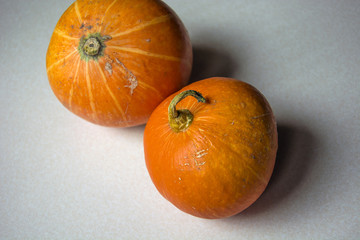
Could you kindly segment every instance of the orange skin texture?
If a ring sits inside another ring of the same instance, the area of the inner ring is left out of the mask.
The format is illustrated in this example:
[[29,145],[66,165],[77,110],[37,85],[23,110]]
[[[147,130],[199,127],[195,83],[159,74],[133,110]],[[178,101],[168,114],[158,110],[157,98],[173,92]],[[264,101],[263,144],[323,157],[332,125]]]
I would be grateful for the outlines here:
[[[112,127],[125,127],[138,125],[146,123],[150,115],[157,105],[168,96],[187,84],[191,70],[192,62],[192,49],[188,34],[184,26],[178,17],[169,7],[159,0],[77,0],[64,13],[59,20],[50,41],[46,57],[47,72],[50,85],[55,95],[64,106],[77,115],[95,124]],[[102,56],[97,59],[86,60],[82,58],[78,48],[81,38],[97,33],[108,38],[104,43]]]
[[[266,99],[257,89],[246,83],[234,79],[224,78],[209,78],[191,84],[170,96],[157,107],[151,116],[146,126],[144,134],[144,150],[147,169],[154,184],[161,195],[181,210],[192,215],[203,218],[214,219],[228,217],[239,213],[250,206],[262,193],[265,189],[273,172],[278,144],[276,122],[270,106]],[[177,133],[170,128],[168,120],[168,107],[174,96],[183,91],[191,89],[199,92],[207,99],[205,103],[197,102],[195,98],[188,96],[177,104],[176,109],[188,109],[194,116],[193,122],[186,130]]]

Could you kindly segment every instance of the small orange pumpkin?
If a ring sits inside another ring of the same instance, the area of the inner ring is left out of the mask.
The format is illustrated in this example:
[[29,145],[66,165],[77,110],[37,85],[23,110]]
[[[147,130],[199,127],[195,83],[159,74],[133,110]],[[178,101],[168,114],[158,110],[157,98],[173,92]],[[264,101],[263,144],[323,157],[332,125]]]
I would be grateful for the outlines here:
[[159,105],[152,114],[146,126],[144,134],[144,150],[147,168],[154,185],[163,196],[181,210],[194,216],[211,219],[229,217],[242,211],[251,205],[262,193],[265,189],[271,176],[275,162],[277,147],[277,131],[275,119],[271,108],[264,96],[256,89],[248,84],[234,79],[220,78],[210,78],[188,85],[178,92],[170,96]]
[[64,106],[77,115],[91,122],[105,126],[124,127],[137,125],[145,123],[156,106],[169,95],[178,90],[187,83],[191,71],[192,59],[192,49],[187,31],[177,15],[166,5],[161,0],[77,0],[66,10],[59,20],[51,38],[46,57],[46,63],[48,78],[52,89],[56,96]]

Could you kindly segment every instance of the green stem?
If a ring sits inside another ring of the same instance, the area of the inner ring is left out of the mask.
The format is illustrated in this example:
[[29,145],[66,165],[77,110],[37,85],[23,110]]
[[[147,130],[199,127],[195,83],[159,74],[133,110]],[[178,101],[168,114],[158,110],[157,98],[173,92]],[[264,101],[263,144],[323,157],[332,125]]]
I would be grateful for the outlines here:
[[84,52],[89,56],[94,56],[98,55],[99,52],[101,47],[101,43],[99,41],[96,37],[89,37],[85,42],[83,48]]
[[168,116],[169,124],[171,129],[176,132],[185,131],[191,124],[194,118],[192,113],[187,109],[182,109],[178,110],[176,109],[176,105],[182,100],[188,96],[191,96],[197,99],[198,102],[202,102],[205,103],[206,99],[198,92],[194,90],[186,90],[176,95],[170,103],[168,109]]
[[103,56],[105,47],[106,47],[105,42],[111,39],[111,36],[103,36],[99,33],[91,33],[86,36],[84,36],[80,39],[78,47],[78,50],[80,54],[81,59],[86,61],[93,60],[97,60],[100,58],[99,57]]

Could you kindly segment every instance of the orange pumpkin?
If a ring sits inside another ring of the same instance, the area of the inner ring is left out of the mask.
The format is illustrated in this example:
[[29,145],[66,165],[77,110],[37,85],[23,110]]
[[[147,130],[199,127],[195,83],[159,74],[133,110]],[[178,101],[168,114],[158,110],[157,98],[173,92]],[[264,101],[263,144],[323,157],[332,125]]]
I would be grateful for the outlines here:
[[137,125],[145,123],[156,106],[169,95],[184,86],[188,81],[192,64],[192,49],[186,29],[175,13],[160,0],[76,0],[63,14],[57,24],[51,38],[46,57],[46,63],[48,78],[52,89],[56,96],[64,106],[77,115],[91,122],[106,126],[124,127]]
[[188,85],[178,92],[170,96],[159,105],[152,114],[146,126],[144,134],[144,150],[147,168],[151,178],[158,191],[168,200],[181,210],[194,216],[211,219],[229,217],[242,211],[251,205],[262,193],[265,189],[271,176],[275,162],[277,147],[277,129],[275,120],[271,107],[265,98],[257,89],[246,83],[234,79],[222,78],[210,78]]

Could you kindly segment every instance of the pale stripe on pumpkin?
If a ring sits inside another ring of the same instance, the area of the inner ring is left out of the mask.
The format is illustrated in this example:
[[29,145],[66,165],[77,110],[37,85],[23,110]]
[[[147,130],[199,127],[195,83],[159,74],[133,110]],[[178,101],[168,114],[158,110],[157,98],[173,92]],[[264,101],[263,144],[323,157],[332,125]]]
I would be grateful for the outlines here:
[[75,50],[71,52],[67,55],[66,56],[61,58],[57,61],[52,64],[48,67],[47,68],[47,72],[48,72],[55,66],[61,63],[70,57],[77,52],[79,51],[75,48]]
[[115,34],[111,34],[111,37],[114,38],[128,34],[130,34],[130,33],[144,29],[147,27],[161,23],[165,22],[169,20],[170,20],[171,16],[169,15],[162,15],[164,16],[157,17],[149,21],[145,22],[142,23],[132,28],[122,32]]
[[157,94],[161,99],[163,99],[166,97],[162,95],[159,90],[158,91],[155,87],[151,86],[148,84],[142,81],[139,81],[138,84],[138,86],[142,87],[143,89],[147,89],[151,90]]
[[104,21],[104,20],[107,15],[107,13],[111,8],[117,1],[118,0],[114,0],[107,8],[101,21],[100,27],[98,31],[99,32],[103,31],[102,30],[102,28]]
[[91,82],[89,72],[89,62],[86,62],[85,69],[85,75],[87,86],[88,92],[89,102],[92,112],[92,116],[94,121],[97,122],[96,109],[93,95],[91,86]]
[[75,5],[75,11],[78,18],[80,24],[83,24],[83,21],[79,10],[78,3],[76,0]]
[[62,31],[57,28],[54,30],[54,34],[55,33],[62,37],[72,40],[78,40],[80,39],[76,37],[72,37],[68,35]]
[[[240,156],[242,156],[243,153],[238,151],[229,145],[229,143],[221,139],[223,138],[220,137],[215,139],[217,140],[215,141],[221,142],[223,147],[225,147],[236,154]],[[244,166],[261,182],[266,185],[268,185],[267,184],[266,180],[260,177],[254,169],[250,166],[248,162],[243,162]],[[242,142],[238,142],[237,144],[242,146],[247,149],[247,152],[250,152],[252,148]],[[190,128],[186,131],[191,135],[196,135],[197,133],[192,129]],[[209,141],[210,145],[215,146],[210,139],[211,137],[215,138],[215,136],[208,135],[206,140]],[[206,130],[206,129],[204,130],[208,132],[211,130]]]
[[104,85],[110,96],[114,102],[117,109],[121,114],[125,123],[127,120],[126,116],[118,100],[115,95],[111,90],[107,82],[106,77],[99,63],[100,62],[94,62],[98,68],[99,71],[102,77],[102,78]]
[[110,48],[115,49],[121,51],[129,52],[138,54],[146,56],[153,57],[165,60],[176,61],[181,61],[181,59],[177,57],[164,55],[162,54],[153,53],[149,52],[136,48],[123,47],[115,46],[107,46],[107,48]]
[[79,58],[75,61],[77,61],[76,69],[75,73],[71,86],[69,94],[69,107],[71,110],[72,101],[74,86],[74,85],[77,80],[80,67],[80,58]]

